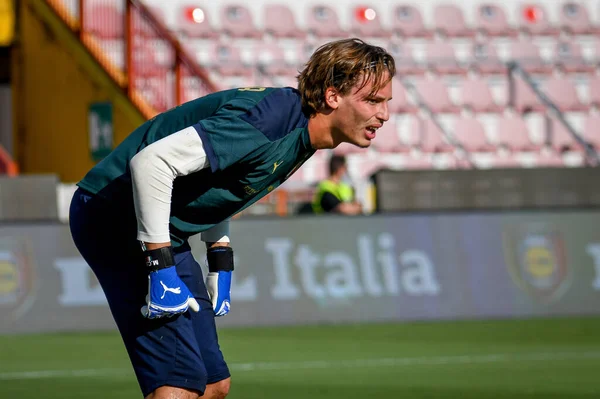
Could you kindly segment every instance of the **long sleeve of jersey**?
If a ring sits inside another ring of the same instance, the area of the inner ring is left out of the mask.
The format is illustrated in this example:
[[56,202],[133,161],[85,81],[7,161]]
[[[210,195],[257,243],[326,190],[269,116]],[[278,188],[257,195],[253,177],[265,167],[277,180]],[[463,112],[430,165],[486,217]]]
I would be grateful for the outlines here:
[[170,242],[169,223],[173,182],[176,177],[186,175],[210,166],[201,138],[193,127],[189,127],[167,136],[147,146],[133,157],[130,162],[134,200],[138,228],[137,239],[144,242],[159,243]]

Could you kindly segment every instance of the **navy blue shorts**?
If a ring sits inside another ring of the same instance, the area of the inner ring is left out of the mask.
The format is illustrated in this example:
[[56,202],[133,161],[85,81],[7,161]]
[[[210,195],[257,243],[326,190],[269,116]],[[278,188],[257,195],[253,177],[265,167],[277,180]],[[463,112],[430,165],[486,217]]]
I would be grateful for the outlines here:
[[136,238],[137,229],[133,202],[113,205],[99,197],[93,196],[79,188],[73,197],[70,209],[70,226],[74,243],[97,277],[106,297],[115,321],[121,334],[144,397],[163,385],[179,387],[204,392],[206,385],[228,378],[230,374],[219,347],[213,310],[205,286],[201,268],[192,255],[188,244],[174,250],[177,273],[193,294],[200,305],[200,313],[189,312],[170,318],[151,320],[144,318],[140,311],[148,291],[148,278],[140,246]]

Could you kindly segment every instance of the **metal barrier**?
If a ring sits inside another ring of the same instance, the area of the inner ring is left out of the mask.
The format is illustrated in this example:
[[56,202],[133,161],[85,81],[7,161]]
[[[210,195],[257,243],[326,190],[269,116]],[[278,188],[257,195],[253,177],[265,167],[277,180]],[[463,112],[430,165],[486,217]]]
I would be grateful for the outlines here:
[[69,3],[62,0],[45,0],[79,38],[144,115],[148,118],[182,103],[218,90],[207,74],[188,53],[160,20],[139,0],[77,0]]

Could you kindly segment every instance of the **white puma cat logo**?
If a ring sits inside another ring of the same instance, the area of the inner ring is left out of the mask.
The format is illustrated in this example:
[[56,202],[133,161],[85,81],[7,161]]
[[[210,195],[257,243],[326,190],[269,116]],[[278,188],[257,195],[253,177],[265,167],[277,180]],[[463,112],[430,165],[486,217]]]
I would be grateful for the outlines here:
[[181,289],[180,287],[172,288],[167,287],[161,280],[160,283],[162,286],[164,290],[163,294],[161,297],[162,300],[165,296],[167,292],[171,292],[175,294],[181,294]]

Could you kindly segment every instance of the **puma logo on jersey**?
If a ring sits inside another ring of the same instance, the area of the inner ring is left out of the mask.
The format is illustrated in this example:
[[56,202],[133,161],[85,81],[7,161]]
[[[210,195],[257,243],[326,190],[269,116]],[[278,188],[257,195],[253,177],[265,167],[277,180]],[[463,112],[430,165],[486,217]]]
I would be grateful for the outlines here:
[[273,169],[272,173],[275,173],[276,169],[283,163],[283,161],[279,161],[279,163],[277,162],[276,161],[273,165]]
[[181,289],[180,287],[172,288],[167,287],[161,280],[160,283],[162,286],[164,290],[163,294],[160,299],[164,299],[165,296],[167,292],[171,292],[175,294],[181,294]]

